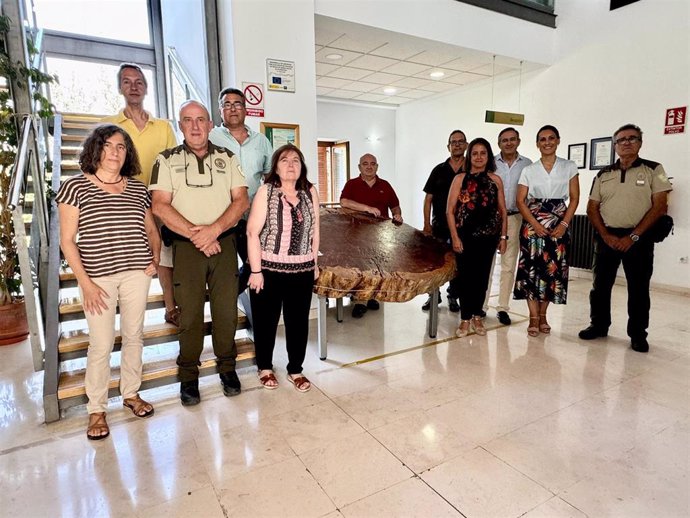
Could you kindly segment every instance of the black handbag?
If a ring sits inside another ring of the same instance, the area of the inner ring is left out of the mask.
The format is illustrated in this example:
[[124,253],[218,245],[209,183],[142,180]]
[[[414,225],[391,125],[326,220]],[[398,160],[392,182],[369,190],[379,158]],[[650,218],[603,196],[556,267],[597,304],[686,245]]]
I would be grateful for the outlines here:
[[673,218],[667,214],[660,217],[648,231],[647,234],[650,239],[654,242],[657,243],[661,242],[673,232],[674,224]]

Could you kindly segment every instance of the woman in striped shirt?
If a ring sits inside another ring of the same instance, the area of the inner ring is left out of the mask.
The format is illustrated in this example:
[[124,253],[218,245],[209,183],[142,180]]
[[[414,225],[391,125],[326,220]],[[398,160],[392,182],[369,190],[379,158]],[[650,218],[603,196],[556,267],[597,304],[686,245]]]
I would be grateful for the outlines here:
[[278,383],[273,370],[272,359],[278,323],[282,308],[288,357],[287,380],[300,392],[307,392],[312,385],[302,373],[302,364],[305,358],[313,284],[319,273],[317,262],[319,242],[319,203],[317,191],[307,179],[307,170],[302,152],[292,144],[280,147],[273,155],[270,172],[254,198],[247,226],[248,256],[251,269],[249,283],[254,329],[254,339],[259,380],[266,389],[277,389]]
[[116,307],[120,306],[121,362],[120,389],[124,405],[138,417],[150,417],[154,411],[152,406],[139,397],[138,392],[141,383],[144,316],[151,277],[155,275],[160,254],[160,238],[151,211],[151,198],[145,185],[132,177],[141,172],[137,154],[130,137],[118,126],[108,124],[96,127],[85,140],[79,161],[83,174],[68,179],[61,185],[56,200],[59,208],[61,250],[76,277],[89,330],[89,343],[85,381],[89,419],[87,437],[91,440],[102,440],[110,434],[105,417],[110,377],[110,355],[114,345]]

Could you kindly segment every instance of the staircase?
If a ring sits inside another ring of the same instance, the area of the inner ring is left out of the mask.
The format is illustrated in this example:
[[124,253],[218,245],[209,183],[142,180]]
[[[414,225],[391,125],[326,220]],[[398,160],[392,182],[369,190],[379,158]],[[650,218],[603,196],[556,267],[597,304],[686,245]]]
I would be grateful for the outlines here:
[[[58,245],[57,208],[53,207],[50,224],[50,271],[56,274],[50,276],[47,299],[55,304],[48,308],[46,319],[46,336],[44,396],[45,422],[51,422],[60,419],[62,409],[87,402],[84,384],[86,357],[89,340],[88,331],[74,275],[61,260]],[[176,360],[178,352],[177,328],[164,321],[164,304],[160,286],[155,278],[150,287],[144,325],[144,364],[141,390],[178,382]],[[61,180],[80,173],[78,159],[81,143],[88,132],[101,118],[97,116],[78,114],[63,114],[56,116],[52,190],[57,191]],[[240,307],[236,338],[238,353],[237,368],[248,366],[254,363],[254,348],[250,336],[248,319]],[[210,341],[210,334],[212,325],[207,301],[205,319],[206,340],[201,358],[200,375],[205,376],[217,373],[215,360]],[[114,351],[111,360],[111,377],[109,385],[109,397],[119,396],[119,354],[121,338],[117,329]],[[115,321],[118,327],[119,316]]]

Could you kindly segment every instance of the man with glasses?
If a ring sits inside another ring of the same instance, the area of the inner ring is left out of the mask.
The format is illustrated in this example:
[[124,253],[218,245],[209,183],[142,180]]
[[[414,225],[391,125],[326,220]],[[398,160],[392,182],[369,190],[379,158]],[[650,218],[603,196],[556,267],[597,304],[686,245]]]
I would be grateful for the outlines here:
[[[502,178],[508,219],[506,236],[507,242],[505,252],[500,255],[501,265],[499,288],[499,298],[497,308],[497,316],[500,323],[507,326],[512,323],[508,313],[510,298],[512,294],[517,260],[519,253],[519,233],[522,222],[522,218],[516,204],[517,186],[523,168],[532,163],[530,159],[519,154],[517,150],[520,144],[519,132],[514,127],[509,127],[502,130],[498,136],[498,145],[501,152],[495,156],[495,160],[497,169],[496,174]],[[491,291],[491,281],[488,288],[484,305],[484,311],[488,310],[488,303]],[[494,259],[491,269],[490,280],[493,276]]]
[[172,245],[174,261],[173,277],[176,299],[180,308],[180,351],[177,362],[181,384],[180,397],[183,405],[194,405],[200,402],[198,385],[199,362],[204,340],[204,305],[208,288],[212,319],[212,341],[223,391],[227,397],[240,394],[241,386],[235,371],[237,348],[234,340],[237,323],[237,256],[235,228],[249,204],[246,181],[236,156],[229,150],[213,145],[207,138],[213,126],[207,109],[198,101],[187,101],[180,107],[179,126],[184,136],[184,144],[162,152],[158,157],[153,169],[150,188],[153,192],[153,213],[164,222],[163,240]]
[[590,293],[590,325],[578,334],[581,339],[588,340],[607,336],[611,320],[611,293],[619,266],[622,261],[627,283],[628,299],[628,314],[627,333],[631,340],[631,349],[643,353],[648,352],[647,329],[649,321],[650,297],[649,291],[653,265],[654,242],[646,233],[667,210],[668,195],[672,187],[661,164],[640,158],[639,153],[642,143],[642,130],[634,124],[625,124],[614,133],[613,140],[619,159],[612,165],[601,170],[593,181],[587,208],[587,214],[597,234],[593,272],[593,287]]
[[[176,146],[177,140],[169,121],[156,118],[144,109],[144,100],[147,94],[147,80],[140,66],[133,63],[121,63],[117,75],[118,92],[123,96],[126,105],[117,115],[105,117],[102,122],[108,122],[118,125],[126,131],[132,140],[137,151],[142,172],[138,179],[148,186],[150,182],[152,168],[157,155],[163,150]],[[173,293],[172,278],[172,252],[168,246],[162,246],[158,275],[163,292],[165,307],[165,321],[174,325],[179,326],[179,310],[176,306]]]
[[[462,171],[464,166],[464,154],[467,148],[467,140],[465,134],[460,130],[453,130],[449,136],[447,147],[451,157],[434,167],[423,189],[425,195],[423,211],[424,217],[424,224],[423,231],[445,242],[451,240],[446,216],[446,209],[449,190],[455,175]],[[458,301],[459,294],[456,279],[452,279],[447,290],[449,308],[450,312],[460,312]],[[432,299],[430,295],[422,307],[422,311],[429,311]],[[438,303],[442,302],[439,292]]]
[[[219,95],[219,107],[223,123],[212,130],[208,139],[214,144],[232,151],[238,158],[246,178],[249,199],[251,203],[265,175],[270,169],[273,150],[270,142],[263,134],[254,131],[245,125],[246,111],[246,100],[242,91],[231,87],[222,90]],[[239,286],[239,294],[245,291],[250,273],[247,260],[246,221],[246,213],[241,222],[237,233],[238,253],[242,261],[243,265],[240,271]]]

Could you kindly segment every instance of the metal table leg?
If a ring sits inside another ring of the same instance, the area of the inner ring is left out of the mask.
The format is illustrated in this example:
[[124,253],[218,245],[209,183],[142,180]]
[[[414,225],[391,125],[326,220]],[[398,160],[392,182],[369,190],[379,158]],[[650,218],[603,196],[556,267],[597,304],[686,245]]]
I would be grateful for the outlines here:
[[327,307],[326,305],[327,301],[326,297],[320,296],[318,298],[318,311],[317,315],[318,335],[318,342],[319,356],[321,360],[326,360],[327,356]]
[[428,327],[428,333],[430,338],[435,338],[437,334],[438,322],[438,311],[439,289],[434,289],[431,295],[431,305],[429,310]]
[[342,323],[343,321],[344,306],[343,305],[343,298],[337,298],[336,301],[336,318],[337,322]]

